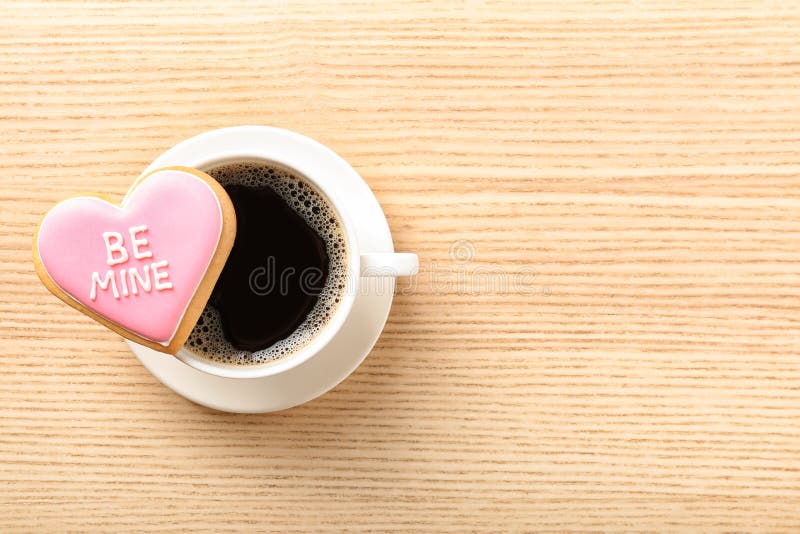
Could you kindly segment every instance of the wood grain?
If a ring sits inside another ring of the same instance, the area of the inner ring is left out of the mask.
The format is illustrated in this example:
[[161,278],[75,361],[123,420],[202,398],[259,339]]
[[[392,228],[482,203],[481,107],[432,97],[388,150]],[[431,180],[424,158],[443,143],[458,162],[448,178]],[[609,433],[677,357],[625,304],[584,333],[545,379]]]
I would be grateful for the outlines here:
[[[5,2],[0,5],[0,478],[0,529],[4,532],[113,531],[360,531],[453,532],[614,531],[800,531],[800,47],[800,6],[790,2],[346,2],[290,2]],[[161,386],[130,354],[121,340],[49,295],[34,274],[29,253],[35,224],[51,203],[90,189],[120,197],[140,171],[164,149],[211,127],[253,123],[283,126],[314,137],[343,155],[369,182],[385,209],[399,249],[419,252],[423,269],[414,286],[402,286],[385,332],[364,366],[332,392],[306,406],[262,417],[221,414],[194,405]]]

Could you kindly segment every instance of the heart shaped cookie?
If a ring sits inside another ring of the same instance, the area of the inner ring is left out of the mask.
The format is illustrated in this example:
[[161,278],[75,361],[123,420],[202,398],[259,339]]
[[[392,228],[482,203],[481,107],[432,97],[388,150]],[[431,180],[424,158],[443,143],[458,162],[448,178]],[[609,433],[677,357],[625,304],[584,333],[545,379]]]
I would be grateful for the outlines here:
[[157,170],[139,179],[128,192],[120,207],[98,197],[75,197],[59,203],[45,215],[34,238],[34,258],[37,274],[50,291],[67,303],[125,337],[162,352],[173,354],[183,345],[202,311],[232,247],[236,229],[235,213],[228,195],[214,179],[197,170],[181,167],[171,167]]

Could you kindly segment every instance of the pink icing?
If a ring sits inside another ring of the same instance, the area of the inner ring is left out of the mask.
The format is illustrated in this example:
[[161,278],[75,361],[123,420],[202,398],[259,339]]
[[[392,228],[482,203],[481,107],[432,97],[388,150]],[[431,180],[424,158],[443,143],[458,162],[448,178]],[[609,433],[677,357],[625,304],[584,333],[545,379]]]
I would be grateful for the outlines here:
[[[209,185],[193,174],[177,170],[162,170],[150,175],[141,182],[118,207],[96,197],[72,198],[58,204],[45,216],[38,233],[38,251],[42,264],[56,285],[86,307],[139,336],[166,345],[170,342],[215,253],[221,233],[223,221],[219,200]],[[93,273],[97,273],[99,281],[106,282],[108,270],[112,271],[119,298],[115,298],[110,284],[105,288],[96,284],[92,301]],[[122,239],[122,253],[116,236],[108,237],[110,232],[117,232]],[[149,274],[150,291],[139,280]],[[132,277],[139,293],[132,294]],[[123,263],[119,261],[126,253],[128,257]],[[132,268],[136,270],[136,276],[129,273]]]

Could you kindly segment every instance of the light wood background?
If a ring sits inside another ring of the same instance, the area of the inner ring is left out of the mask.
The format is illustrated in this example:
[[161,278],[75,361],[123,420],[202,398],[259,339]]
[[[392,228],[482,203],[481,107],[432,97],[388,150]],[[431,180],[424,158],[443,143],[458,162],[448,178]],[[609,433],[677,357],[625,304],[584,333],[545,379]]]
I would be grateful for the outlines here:
[[[466,532],[593,531],[799,531],[800,520],[800,6],[792,2],[436,2],[209,2],[2,2],[0,9],[0,531],[407,531]],[[363,366],[335,390],[303,407],[264,416],[224,415],[189,403],[159,384],[113,335],[49,295],[36,279],[30,260],[30,240],[39,217],[57,200],[89,190],[120,196],[146,164],[178,141],[208,129],[237,124],[274,124],[310,135],[345,156],[373,187],[387,214],[399,250],[419,252],[424,269],[415,288],[398,296],[383,337]]]

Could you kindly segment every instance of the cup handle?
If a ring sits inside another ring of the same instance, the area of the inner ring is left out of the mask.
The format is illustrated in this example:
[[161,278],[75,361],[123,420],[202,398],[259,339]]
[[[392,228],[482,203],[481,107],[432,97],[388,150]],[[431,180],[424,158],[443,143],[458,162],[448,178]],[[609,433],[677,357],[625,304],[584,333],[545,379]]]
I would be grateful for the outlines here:
[[409,276],[417,274],[419,266],[418,255],[411,253],[363,253],[360,255],[361,277],[386,277]]

